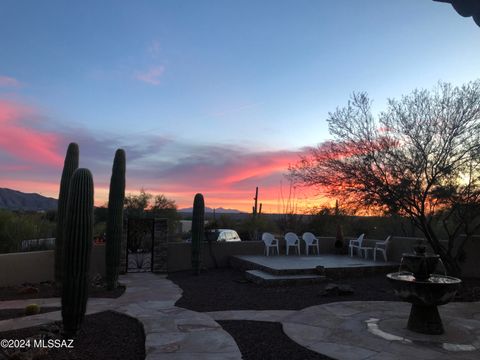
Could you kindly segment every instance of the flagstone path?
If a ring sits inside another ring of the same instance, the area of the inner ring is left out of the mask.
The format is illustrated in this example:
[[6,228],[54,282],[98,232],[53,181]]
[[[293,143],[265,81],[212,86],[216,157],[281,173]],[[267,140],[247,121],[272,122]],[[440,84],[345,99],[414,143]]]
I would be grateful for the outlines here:
[[[328,303],[299,310],[259,310],[223,311],[201,313],[177,307],[175,303],[181,296],[182,290],[163,275],[144,273],[123,275],[120,281],[128,286],[125,293],[117,299],[89,299],[87,314],[110,310],[118,311],[141,320],[145,330],[147,360],[164,359],[220,359],[241,359],[241,353],[233,338],[219,326],[215,320],[250,320],[280,322],[284,331],[292,340],[309,349],[337,359],[353,360],[400,359],[480,359],[480,302],[470,303],[451,303],[439,308],[444,322],[446,333],[437,337],[413,333],[405,329],[410,307],[408,303],[376,301]],[[39,315],[0,321],[0,331],[23,328],[61,320],[60,310]],[[33,302],[45,306],[60,306],[60,298],[0,301],[0,309],[22,308]]]

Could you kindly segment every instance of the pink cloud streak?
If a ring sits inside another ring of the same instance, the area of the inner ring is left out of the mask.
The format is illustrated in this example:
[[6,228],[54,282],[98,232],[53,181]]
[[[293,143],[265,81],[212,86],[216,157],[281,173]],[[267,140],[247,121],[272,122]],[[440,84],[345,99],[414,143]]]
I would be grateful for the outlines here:
[[24,119],[34,114],[33,110],[24,105],[0,100],[0,126],[2,130],[2,135],[0,138],[0,150],[1,150],[20,160],[58,167],[63,163],[63,158],[56,151],[61,140],[59,134],[44,132],[26,127],[22,123]]

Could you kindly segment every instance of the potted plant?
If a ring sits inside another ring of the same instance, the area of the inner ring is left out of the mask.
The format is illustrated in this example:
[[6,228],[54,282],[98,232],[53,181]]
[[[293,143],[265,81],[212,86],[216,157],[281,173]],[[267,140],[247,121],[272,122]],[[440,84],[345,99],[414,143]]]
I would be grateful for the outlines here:
[[343,232],[342,228],[340,224],[337,224],[336,238],[335,241],[334,245],[336,250],[336,253],[341,254],[345,253],[344,252],[344,239]]

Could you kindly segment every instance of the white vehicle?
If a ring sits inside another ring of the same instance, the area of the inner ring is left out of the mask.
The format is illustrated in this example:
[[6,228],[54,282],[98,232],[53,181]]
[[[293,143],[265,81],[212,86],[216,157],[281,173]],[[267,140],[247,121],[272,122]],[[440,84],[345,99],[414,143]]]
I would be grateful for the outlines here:
[[211,230],[207,235],[208,237],[212,236],[211,237],[213,241],[222,242],[226,242],[241,241],[241,240],[238,234],[235,230],[227,229],[214,229],[216,230]]
[[[210,230],[205,232],[205,241],[212,240],[210,241],[221,242],[232,242],[241,241],[241,240],[238,234],[235,230],[227,229],[213,229],[215,230]],[[186,238],[185,242],[191,243],[192,240],[191,237],[187,239]]]

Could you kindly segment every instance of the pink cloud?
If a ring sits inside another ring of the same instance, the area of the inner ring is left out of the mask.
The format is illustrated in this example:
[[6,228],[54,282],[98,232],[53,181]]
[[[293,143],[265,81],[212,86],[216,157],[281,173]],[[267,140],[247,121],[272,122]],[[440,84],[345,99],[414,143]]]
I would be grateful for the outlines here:
[[159,85],[160,83],[160,78],[163,74],[165,72],[165,68],[162,64],[158,66],[152,67],[146,71],[144,72],[137,72],[135,75],[135,79],[153,85]]
[[154,169],[163,169],[159,171],[146,169],[140,169],[134,174],[130,173],[129,184],[129,190],[135,192],[135,184],[138,184],[136,191],[142,186],[148,191],[154,193],[161,193],[176,200],[179,207],[190,207],[195,193],[199,192],[204,193],[206,204],[211,207],[219,207],[234,208],[245,211],[251,211],[255,187],[259,185],[260,197],[264,211],[276,212],[281,204],[281,182],[284,186],[283,192],[288,191],[287,181],[284,176],[290,164],[297,162],[304,150],[285,150],[262,152],[248,152],[243,149],[236,150],[205,147],[201,149],[196,149],[200,156],[193,158],[183,158],[172,159],[176,162],[169,167],[164,165],[153,166]]
[[58,154],[56,150],[61,141],[59,134],[44,132],[30,128],[24,124],[25,120],[34,115],[34,111],[30,108],[22,104],[0,100],[0,126],[2,130],[2,135],[0,138],[0,149],[15,158],[20,160],[58,167],[63,163],[63,158]]
[[20,81],[19,81],[14,78],[6,76],[0,76],[0,87],[12,87],[16,88],[21,86],[21,85]]

